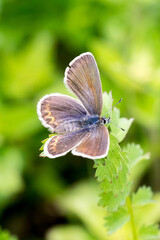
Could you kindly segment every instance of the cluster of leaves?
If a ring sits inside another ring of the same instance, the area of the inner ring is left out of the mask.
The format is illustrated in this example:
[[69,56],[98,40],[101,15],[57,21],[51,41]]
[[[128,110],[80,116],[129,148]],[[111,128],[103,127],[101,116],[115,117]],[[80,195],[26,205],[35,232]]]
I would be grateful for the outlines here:
[[[133,167],[140,161],[147,159],[149,159],[149,153],[144,154],[140,146],[133,143],[126,146],[121,149],[118,143],[123,140],[133,120],[133,119],[128,120],[121,118],[118,109],[115,108],[113,111],[112,116],[113,121],[123,127],[127,131],[123,132],[114,126],[110,125],[112,132],[110,135],[110,147],[109,152],[107,158],[103,159],[99,161],[95,161],[96,174],[97,180],[100,186],[100,198],[99,205],[107,208],[108,214],[106,218],[106,224],[109,233],[112,233],[122,226],[126,223],[130,221],[133,235],[133,239],[137,239],[138,236],[141,239],[156,239],[158,236],[158,226],[153,224],[149,225],[143,225],[137,226],[137,221],[134,217],[134,211],[138,208],[148,204],[153,203],[152,196],[152,192],[150,187],[140,187],[137,192],[130,195],[131,191],[132,181],[130,172],[131,172]],[[104,97],[108,99],[107,103],[111,103],[112,95],[106,93]],[[111,106],[107,106],[108,110]]]

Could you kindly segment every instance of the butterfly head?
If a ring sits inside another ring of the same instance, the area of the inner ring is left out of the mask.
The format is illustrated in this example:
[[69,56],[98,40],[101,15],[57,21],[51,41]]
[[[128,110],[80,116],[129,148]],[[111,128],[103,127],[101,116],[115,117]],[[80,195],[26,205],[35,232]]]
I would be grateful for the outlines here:
[[101,123],[104,124],[108,124],[110,121],[110,115],[108,118],[104,117],[101,117]]

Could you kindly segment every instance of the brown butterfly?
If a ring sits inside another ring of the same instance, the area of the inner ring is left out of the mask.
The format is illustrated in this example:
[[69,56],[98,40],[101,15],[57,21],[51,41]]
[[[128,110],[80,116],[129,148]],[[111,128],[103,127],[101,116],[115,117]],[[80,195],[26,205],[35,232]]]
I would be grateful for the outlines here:
[[91,53],[87,52],[77,57],[70,63],[65,72],[64,82],[67,87],[78,97],[79,101],[69,96],[56,93],[44,96],[38,103],[37,112],[40,120],[44,126],[48,128],[53,133],[57,133],[58,135],[53,136],[46,141],[44,147],[44,155],[50,158],[55,158],[64,155],[71,150],[73,154],[76,155],[92,159],[99,159],[107,156],[109,148],[109,132],[105,125],[110,122],[110,118],[101,117],[103,103],[102,94],[102,89],[99,72],[95,59]]

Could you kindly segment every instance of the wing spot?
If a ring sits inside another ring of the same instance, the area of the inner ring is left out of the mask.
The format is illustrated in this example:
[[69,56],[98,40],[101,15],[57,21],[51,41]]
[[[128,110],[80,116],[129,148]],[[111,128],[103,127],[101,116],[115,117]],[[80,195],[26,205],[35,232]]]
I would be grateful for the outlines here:
[[[46,104],[45,114],[46,113],[48,114],[44,116],[45,119],[48,118],[49,124],[53,124],[53,122],[55,126],[59,125],[55,122],[53,121],[55,121],[55,117],[51,116],[51,113],[49,104]],[[49,120],[50,118],[50,122]]]
[[45,111],[47,110],[44,111],[48,113],[45,117],[48,118],[46,117],[50,117],[51,114],[52,113],[47,111],[49,110]]
[[58,142],[59,138],[58,136],[57,136],[54,141],[50,143],[51,148],[50,149],[54,151],[56,150],[56,146]]
[[49,124],[54,123],[57,127],[57,123],[53,121],[55,121],[55,117],[48,117],[52,120],[49,121]]

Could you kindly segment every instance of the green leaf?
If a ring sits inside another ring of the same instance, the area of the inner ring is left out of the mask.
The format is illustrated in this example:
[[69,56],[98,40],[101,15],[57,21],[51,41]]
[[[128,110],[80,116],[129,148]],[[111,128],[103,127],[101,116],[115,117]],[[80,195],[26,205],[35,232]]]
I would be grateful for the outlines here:
[[54,134],[49,134],[49,137],[41,141],[42,143],[42,145],[39,150],[43,150],[42,151],[39,156],[41,157],[45,157],[44,150],[43,152],[44,148],[44,145],[48,139],[52,137],[53,136],[58,135],[56,133]]
[[106,193],[104,192],[100,194],[101,199],[100,200],[98,204],[98,205],[103,207],[107,207],[107,209],[109,212],[114,211],[120,206],[122,206],[125,202],[126,197],[129,195],[130,187],[131,187],[131,183],[130,182],[125,184],[125,188],[124,186],[122,191],[120,188],[118,194],[115,194],[111,191],[110,191]]
[[[120,113],[119,109],[115,108],[114,108],[112,112],[112,116],[111,121],[114,122],[110,123],[110,127],[113,134],[118,138],[119,142],[121,142],[125,137],[133,121],[133,118],[129,119],[125,118],[120,118]],[[119,128],[113,124],[113,123],[118,124],[117,125],[120,127],[124,129],[126,131],[123,131]]]
[[[118,138],[119,142],[121,142],[125,137],[133,121],[133,119],[121,118],[120,117],[120,113],[119,109],[118,109],[114,107],[111,111],[108,112],[108,116],[110,116],[113,123],[110,123],[110,127],[113,134]],[[111,109],[112,108],[112,104],[113,100],[112,97],[112,93],[111,91],[108,93],[105,92],[103,95],[103,103],[104,103],[102,115],[106,115],[107,111]],[[121,127],[122,128],[126,130],[124,131],[121,130],[121,129],[114,125],[114,123]]]
[[117,170],[114,164],[113,163],[108,161],[104,166],[102,163],[99,163],[99,166],[98,164],[95,176],[97,177],[97,181],[100,182],[106,180],[107,178],[109,182],[112,182],[114,176],[115,178],[117,174]]
[[[46,157],[44,153],[44,151],[40,153],[39,156],[42,157]],[[42,150],[41,148],[40,150]]]
[[126,184],[130,184],[132,183],[128,182],[128,167],[127,169],[125,165],[123,165],[122,169],[118,172],[117,176],[113,177],[112,181],[104,180],[100,183],[100,188],[103,189],[104,192],[108,192],[111,191],[116,195],[120,192],[124,190],[125,187],[126,189]]
[[[102,181],[106,179],[107,179],[110,181],[112,181],[115,176],[116,178],[118,171],[118,169],[121,169],[122,165],[122,156],[120,155],[121,151],[121,150],[118,144],[118,140],[111,132],[110,137],[110,143],[109,152],[107,158],[106,160],[105,158],[105,163],[103,163],[99,162],[99,165],[95,167],[97,167],[96,174],[96,178],[97,176],[98,181]],[[120,160],[121,158],[121,162]]]
[[156,240],[160,239],[160,233],[158,227],[158,225],[154,224],[155,225],[143,226],[141,227],[139,231],[139,236],[141,240],[149,240],[156,239]]
[[126,151],[128,157],[130,162],[131,167],[138,163],[140,161],[144,160],[148,160],[150,157],[150,153],[146,153],[145,155],[140,145],[138,144],[132,143],[128,143],[130,144],[126,144],[128,145],[122,149],[125,151]]
[[113,212],[108,215],[105,219],[106,219],[106,224],[108,231],[109,235],[110,234],[114,232],[118,229],[122,227],[124,224],[130,220],[130,216],[128,212],[124,208],[120,207],[116,212]]
[[125,202],[126,196],[128,196],[130,190],[131,182],[129,179],[128,159],[125,153],[124,151],[123,153],[118,143],[118,139],[112,134],[110,134],[110,147],[108,155],[104,162],[99,161],[97,166],[96,164],[95,167],[97,167],[96,174],[97,179],[100,183],[100,189],[101,191],[99,205],[105,207],[110,211],[115,210]]
[[137,192],[132,194],[132,202],[133,206],[142,206],[153,202],[152,198],[153,194],[150,187],[142,186],[144,187],[140,187]]

